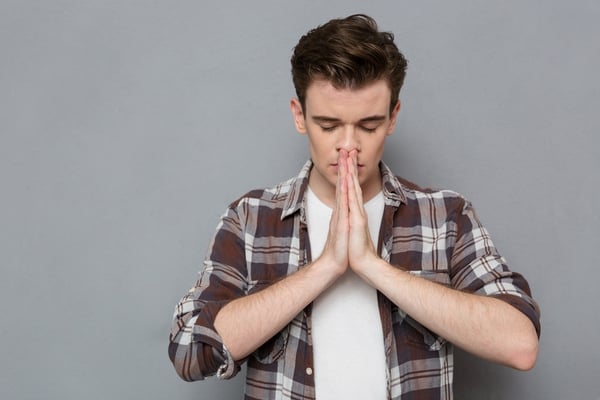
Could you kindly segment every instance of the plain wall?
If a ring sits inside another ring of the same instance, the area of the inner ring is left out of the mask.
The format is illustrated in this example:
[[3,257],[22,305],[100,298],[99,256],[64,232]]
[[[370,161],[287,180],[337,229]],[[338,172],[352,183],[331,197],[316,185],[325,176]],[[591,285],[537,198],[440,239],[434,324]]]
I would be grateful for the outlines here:
[[296,174],[308,156],[305,138],[295,133],[288,105],[294,93],[288,68],[292,48],[307,30],[332,18],[364,11],[377,19],[382,29],[393,31],[409,62],[398,127],[386,146],[385,161],[399,174],[422,185],[455,189],[469,198],[510,266],[526,276],[542,309],[541,350],[536,368],[528,373],[518,372],[457,353],[456,392],[457,399],[600,399],[600,329],[598,285],[600,278],[599,201],[600,133],[600,3],[594,0],[552,1],[312,1],[199,2],[193,1],[0,1],[0,399],[241,399],[243,379],[186,383],[177,377],[166,354],[173,306],[194,282],[217,221],[227,204],[251,188],[269,186]]

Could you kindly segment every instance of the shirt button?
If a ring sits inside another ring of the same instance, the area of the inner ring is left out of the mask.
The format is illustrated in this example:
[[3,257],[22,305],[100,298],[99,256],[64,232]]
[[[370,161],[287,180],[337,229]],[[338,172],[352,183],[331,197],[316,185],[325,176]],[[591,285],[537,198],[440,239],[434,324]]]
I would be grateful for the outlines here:
[[306,369],[306,374],[310,376],[311,374],[312,376],[313,372],[312,368],[308,367]]

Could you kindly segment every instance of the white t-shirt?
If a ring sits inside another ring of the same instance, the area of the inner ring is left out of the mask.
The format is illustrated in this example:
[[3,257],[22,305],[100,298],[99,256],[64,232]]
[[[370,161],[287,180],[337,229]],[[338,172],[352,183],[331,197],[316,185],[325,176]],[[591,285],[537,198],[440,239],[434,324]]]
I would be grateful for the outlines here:
[[[312,315],[312,336],[314,352],[314,366],[316,398],[320,400],[359,399],[387,399],[387,371],[382,328],[377,299],[377,291],[366,283],[353,272],[349,270],[313,302]],[[327,238],[332,209],[325,205],[309,188],[307,195],[307,220],[312,259],[316,260],[322,252]],[[370,235],[376,247],[384,206],[384,194],[380,193],[364,204],[368,217]]]

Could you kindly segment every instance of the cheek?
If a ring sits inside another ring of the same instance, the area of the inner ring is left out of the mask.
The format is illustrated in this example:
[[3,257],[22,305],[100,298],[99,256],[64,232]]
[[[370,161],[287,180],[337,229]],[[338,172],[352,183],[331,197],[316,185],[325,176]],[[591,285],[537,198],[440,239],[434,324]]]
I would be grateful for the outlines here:
[[319,155],[326,155],[333,150],[335,150],[335,145],[329,141],[324,138],[316,138],[313,136],[309,136],[310,146],[310,150],[312,154]]
[[364,154],[374,157],[379,156],[383,153],[385,141],[385,139],[381,140],[380,140],[364,143],[362,149]]
[[320,154],[321,153],[320,148],[320,147],[311,141],[310,146],[310,151],[311,155],[316,156]]

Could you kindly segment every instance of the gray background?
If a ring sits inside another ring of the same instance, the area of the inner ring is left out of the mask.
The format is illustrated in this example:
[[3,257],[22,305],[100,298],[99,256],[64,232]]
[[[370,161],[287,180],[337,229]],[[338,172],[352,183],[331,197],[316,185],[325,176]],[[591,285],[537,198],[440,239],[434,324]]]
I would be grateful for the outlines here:
[[287,104],[293,93],[289,75],[289,56],[301,33],[331,18],[364,11],[377,18],[382,29],[392,30],[410,62],[397,131],[388,143],[385,158],[396,172],[423,185],[455,189],[471,199],[509,264],[527,276],[543,311],[541,349],[536,369],[524,374],[457,354],[456,391],[457,399],[600,399],[600,348],[597,286],[600,276],[598,199],[600,80],[600,2],[594,1],[381,1],[211,2],[177,1],[0,1],[0,399],[240,399],[242,377],[226,382],[185,383],[176,376],[167,357],[167,339],[174,305],[193,283],[219,216],[227,204],[249,189],[273,184],[297,173],[307,156],[305,138],[295,133]]

